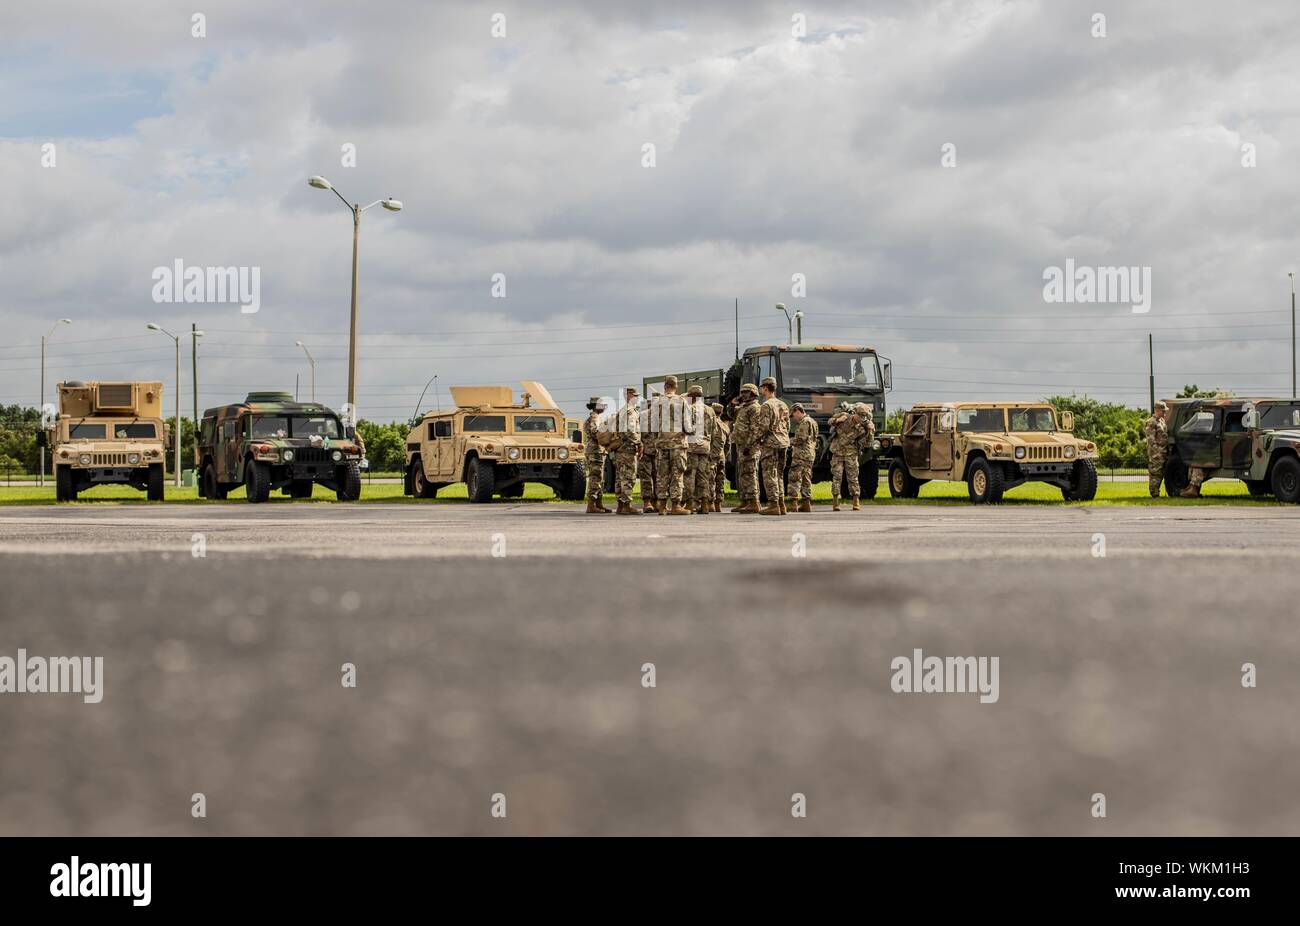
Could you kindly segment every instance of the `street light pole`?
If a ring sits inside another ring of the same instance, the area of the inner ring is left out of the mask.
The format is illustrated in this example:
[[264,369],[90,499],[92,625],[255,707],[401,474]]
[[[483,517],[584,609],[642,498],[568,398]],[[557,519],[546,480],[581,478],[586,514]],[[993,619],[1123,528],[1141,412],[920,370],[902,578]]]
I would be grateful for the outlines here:
[[1296,355],[1296,296],[1294,279],[1295,275],[1294,272],[1287,272],[1291,282],[1291,309],[1292,349],[1293,398],[1297,398]]
[[[313,356],[303,341],[299,340],[295,342],[304,352],[308,358],[311,372],[311,402],[316,403],[315,376],[315,362]],[[355,308],[354,310],[354,320],[355,318]]]
[[199,445],[198,435],[200,426],[198,392],[197,361],[197,347],[198,339],[202,337],[205,333],[197,329],[196,324],[192,323],[191,335],[192,339],[192,367],[193,401],[194,423],[195,437],[193,449],[193,461],[197,474]]
[[[41,340],[40,389],[40,410],[43,417],[44,414],[44,400],[46,341],[52,337],[59,325],[71,325],[71,319],[63,318],[54,324],[47,335],[42,336]],[[38,485],[45,486],[45,445],[38,440],[39,447],[40,471]]]
[[180,357],[179,336],[171,333],[155,323],[147,323],[147,329],[158,331],[173,339],[175,348],[175,427],[173,436],[174,448],[174,486],[181,487],[181,442],[182,430],[180,388]]
[[787,344],[793,343],[793,323],[790,315],[783,303],[776,303],[776,309],[783,312],[787,320],[788,333]]
[[403,207],[402,202],[391,197],[362,206],[358,203],[351,203],[337,191],[326,178],[317,175],[309,178],[307,183],[314,188],[332,191],[352,213],[354,226],[351,297],[348,390],[347,402],[351,406],[353,421],[358,417],[356,407],[356,353],[357,343],[359,238],[361,214],[368,209],[376,205],[382,205],[387,211],[400,212]]

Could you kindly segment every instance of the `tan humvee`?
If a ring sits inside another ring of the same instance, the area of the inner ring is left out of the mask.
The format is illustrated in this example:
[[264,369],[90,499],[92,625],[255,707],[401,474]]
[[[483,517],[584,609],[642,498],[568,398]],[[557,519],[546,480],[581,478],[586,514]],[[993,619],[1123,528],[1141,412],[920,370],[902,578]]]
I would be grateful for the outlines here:
[[74,501],[81,490],[102,484],[127,484],[146,491],[149,501],[163,500],[164,466],[168,430],[162,419],[162,382],[71,382],[58,383],[59,413],[47,428],[55,477],[57,501]]
[[915,498],[922,484],[931,480],[966,481],[970,499],[973,503],[1000,502],[1004,491],[1028,481],[1041,481],[1060,487],[1066,500],[1090,500],[1096,496],[1096,444],[1074,437],[1072,412],[1057,413],[1056,409],[1044,402],[956,402],[917,404],[904,414],[901,438],[889,448],[888,484],[893,497]]
[[527,481],[548,484],[564,500],[580,500],[585,494],[582,444],[573,442],[565,416],[544,386],[534,381],[522,381],[524,392],[520,403],[514,403],[510,386],[451,387],[455,410],[428,411],[413,428],[407,437],[405,494],[432,499],[442,487],[459,482],[466,483],[470,502],[489,502],[495,493],[504,498],[522,497]]

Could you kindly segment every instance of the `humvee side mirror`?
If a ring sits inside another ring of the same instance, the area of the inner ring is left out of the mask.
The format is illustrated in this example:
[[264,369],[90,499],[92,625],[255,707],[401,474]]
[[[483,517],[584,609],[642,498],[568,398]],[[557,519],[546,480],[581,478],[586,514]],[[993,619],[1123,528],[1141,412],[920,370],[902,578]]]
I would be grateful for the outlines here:
[[882,371],[882,376],[884,387],[887,391],[892,389],[892,365],[890,360],[886,359],[883,364]]
[[1244,429],[1251,430],[1258,428],[1259,424],[1259,416],[1258,411],[1252,408],[1243,414],[1242,425]]
[[1061,411],[1060,418],[1060,426],[1062,431],[1067,432],[1073,432],[1075,423],[1072,411]]
[[953,430],[954,424],[954,411],[948,410],[943,412],[939,419],[937,430],[944,432],[949,432]]

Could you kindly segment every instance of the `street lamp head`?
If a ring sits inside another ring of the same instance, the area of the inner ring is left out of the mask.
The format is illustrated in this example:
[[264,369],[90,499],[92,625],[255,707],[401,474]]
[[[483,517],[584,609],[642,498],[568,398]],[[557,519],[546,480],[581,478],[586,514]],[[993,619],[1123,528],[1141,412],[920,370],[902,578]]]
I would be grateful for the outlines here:
[[403,208],[403,203],[391,197],[382,201],[381,204],[386,210],[393,212],[400,212]]
[[786,307],[784,303],[776,303],[776,309],[780,311],[786,311]]
[[161,331],[161,328],[155,323],[150,322],[145,326],[150,330]]
[[192,337],[203,337],[205,334],[205,332],[201,330],[192,331]]
[[60,318],[58,322],[65,325],[69,325],[72,323],[71,319],[67,318]]
[[302,347],[304,346],[302,340],[298,340],[294,342],[296,346]]
[[322,176],[316,175],[312,175],[308,180],[309,185],[315,188],[323,190],[333,190],[332,184],[327,179]]

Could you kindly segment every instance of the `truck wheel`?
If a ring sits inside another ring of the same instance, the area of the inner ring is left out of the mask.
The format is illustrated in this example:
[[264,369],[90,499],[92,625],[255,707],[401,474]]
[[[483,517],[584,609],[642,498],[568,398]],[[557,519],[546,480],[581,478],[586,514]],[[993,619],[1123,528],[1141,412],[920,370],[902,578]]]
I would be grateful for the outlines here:
[[147,496],[148,501],[164,501],[164,468],[162,464],[152,464],[148,467]]
[[562,500],[569,501],[579,501],[585,497],[586,487],[585,470],[576,464],[564,464],[561,470],[561,490],[557,493]]
[[1094,463],[1089,460],[1080,460],[1075,462],[1071,482],[1071,489],[1069,493],[1069,500],[1090,501],[1096,497],[1098,485],[1098,477]]
[[970,501],[975,504],[997,503],[1001,500],[1003,492],[1003,474],[1001,469],[992,465],[982,457],[976,459],[971,463],[967,478]]
[[896,458],[891,461],[888,472],[888,479],[891,496],[897,498],[916,498],[919,492],[920,484],[909,472],[903,460]]
[[1300,460],[1289,456],[1278,459],[1273,468],[1271,481],[1274,496],[1279,502],[1292,503],[1300,502]]
[[1169,458],[1166,463],[1164,480],[1166,493],[1170,498],[1175,498],[1189,483],[1187,467],[1177,456]]
[[417,457],[412,460],[410,483],[413,495],[418,498],[431,499],[437,497],[438,487],[428,481],[423,470],[422,458]]
[[247,498],[250,503],[259,503],[264,502],[269,498],[270,484],[270,470],[268,464],[249,461],[245,467],[245,483]]
[[494,464],[489,461],[483,461],[476,458],[470,462],[466,479],[467,489],[469,500],[474,503],[483,503],[491,501],[495,487],[495,479]]
[[73,472],[71,466],[55,466],[56,501],[76,501],[77,491],[73,478]]
[[878,493],[879,487],[879,465],[877,459],[873,458],[861,463],[859,471],[860,497],[867,500],[874,499]]
[[210,461],[204,468],[202,478],[204,489],[204,498],[222,500],[226,498],[229,490],[217,478],[215,467]]
[[1252,497],[1262,497],[1267,496],[1270,492],[1270,487],[1267,481],[1263,480],[1243,480],[1244,483],[1249,493]]
[[355,501],[360,499],[362,488],[359,464],[355,462],[348,462],[336,468],[336,496],[339,501]]

